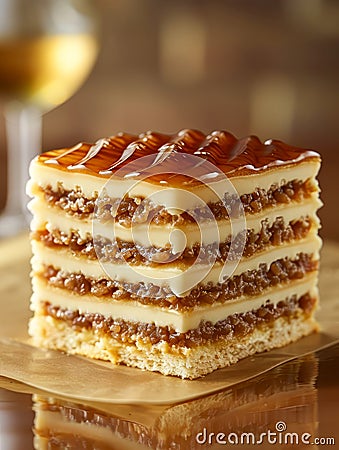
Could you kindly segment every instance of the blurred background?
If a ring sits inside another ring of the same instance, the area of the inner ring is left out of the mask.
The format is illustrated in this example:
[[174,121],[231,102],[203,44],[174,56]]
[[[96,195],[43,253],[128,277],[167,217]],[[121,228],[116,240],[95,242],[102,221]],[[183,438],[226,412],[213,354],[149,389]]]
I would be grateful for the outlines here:
[[[276,138],[298,146],[318,150],[323,156],[323,165],[320,176],[324,206],[320,212],[323,225],[322,236],[339,240],[339,206],[337,191],[339,170],[339,0],[198,0],[92,0],[100,18],[101,48],[97,62],[88,79],[70,100],[44,115],[43,130],[43,150],[73,145],[80,141],[90,141],[122,131],[137,133],[150,129],[171,133],[183,128],[197,128],[207,132],[217,129],[225,129],[240,137],[252,134],[258,135],[261,139]],[[6,146],[4,121],[0,115],[0,207],[4,204],[6,180]],[[5,105],[0,102],[0,114]]]

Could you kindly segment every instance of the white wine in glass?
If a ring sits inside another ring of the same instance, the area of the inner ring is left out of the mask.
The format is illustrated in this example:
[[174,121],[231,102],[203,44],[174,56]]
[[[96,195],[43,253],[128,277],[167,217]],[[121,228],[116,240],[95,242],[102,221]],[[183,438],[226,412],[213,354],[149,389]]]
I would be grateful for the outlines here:
[[5,208],[0,217],[0,237],[9,236],[27,227],[27,220],[25,187],[28,177],[28,165],[33,156],[41,151],[41,132],[42,114],[68,100],[83,83],[93,67],[98,52],[97,23],[90,1],[80,0],[0,0],[0,97],[5,103],[5,111],[7,142],[7,195]]

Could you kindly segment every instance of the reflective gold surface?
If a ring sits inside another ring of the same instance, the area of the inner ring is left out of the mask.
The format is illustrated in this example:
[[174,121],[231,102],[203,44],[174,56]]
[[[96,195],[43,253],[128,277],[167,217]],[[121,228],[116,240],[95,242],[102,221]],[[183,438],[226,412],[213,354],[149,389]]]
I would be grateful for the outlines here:
[[[338,424],[339,414],[338,405],[339,383],[337,375],[339,368],[339,344],[325,350],[289,362],[251,380],[214,394],[193,401],[165,407],[133,406],[87,403],[52,396],[6,379],[0,379],[0,402],[0,448],[5,450],[24,449],[137,449],[141,448],[160,449],[183,449],[220,448],[226,440],[228,446],[243,442],[240,448],[252,448],[257,445],[261,448],[295,448],[298,441],[298,449],[310,446],[301,441],[315,443],[317,438],[327,439],[327,445],[312,444],[312,448],[336,448],[339,442]],[[294,445],[290,443],[293,437]]]

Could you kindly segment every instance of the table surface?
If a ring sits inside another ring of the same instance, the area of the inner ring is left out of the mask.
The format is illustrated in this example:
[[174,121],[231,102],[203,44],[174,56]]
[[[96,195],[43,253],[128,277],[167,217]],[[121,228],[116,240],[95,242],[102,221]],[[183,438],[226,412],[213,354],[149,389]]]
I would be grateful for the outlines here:
[[[245,431],[261,432],[275,429],[277,422],[285,422],[288,431],[298,433],[300,439],[303,433],[311,433],[311,440],[318,438],[335,438],[335,445],[318,445],[323,448],[339,448],[339,379],[339,343],[319,352],[289,362],[263,375],[217,394],[163,410],[150,424],[140,425],[114,414],[114,404],[110,413],[100,413],[104,417],[109,417],[109,433],[100,444],[90,447],[91,429],[88,425],[83,438],[72,447],[41,447],[37,441],[34,445],[34,424],[37,407],[37,400],[28,387],[26,393],[15,392],[6,388],[0,388],[0,450],[23,450],[49,448],[99,449],[120,448],[169,448],[173,449],[198,448],[219,448],[221,444],[208,445],[204,435],[199,436],[202,443],[197,443],[196,438],[198,431],[231,432],[240,434]],[[75,405],[81,411],[83,420],[94,417],[92,408],[85,405]],[[56,432],[51,424],[43,431],[52,434]],[[135,441],[138,434],[144,445],[140,446]],[[177,433],[183,434],[187,429],[191,432],[184,438]],[[267,442],[262,448],[273,448]],[[187,421],[188,427],[184,424],[179,421]],[[129,406],[131,413],[135,407]],[[63,400],[64,405],[71,405]],[[69,413],[65,421],[70,419]],[[316,444],[311,448],[319,448]],[[285,445],[280,447],[289,448]]]
[[[59,449],[131,449],[146,448],[167,449],[220,448],[222,444],[216,442],[217,433],[225,433],[221,441],[246,432],[255,434],[256,438],[262,433],[276,432],[277,422],[283,422],[287,432],[297,433],[299,440],[305,432],[311,434],[310,441],[315,442],[316,438],[322,438],[328,445],[313,445],[312,448],[339,448],[339,343],[318,352],[292,360],[252,379],[211,395],[184,403],[160,408],[153,407],[111,405],[87,405],[67,399],[53,399],[50,394],[39,393],[30,387],[16,384],[0,377],[0,450]],[[29,299],[29,283],[20,283],[16,272],[22,273],[23,280],[27,278],[30,261],[26,255],[29,250],[27,238],[1,244],[0,265],[4,295],[15,300],[12,294],[14,290]],[[328,295],[337,297],[337,284],[330,281],[339,275],[339,248],[329,246],[324,253],[323,264],[326,276],[321,278],[321,293],[328,287]],[[41,404],[47,399],[55,403],[63,414],[59,419],[45,420],[46,410]],[[42,434],[47,438],[53,436],[53,445],[47,446],[33,436]],[[265,441],[259,448],[272,448],[272,443]],[[273,447],[294,448],[287,445],[274,444]],[[63,434],[64,442],[60,445],[60,433]],[[73,444],[66,444],[73,435]],[[244,445],[240,448],[254,448]],[[13,301],[7,304],[10,309]],[[308,447],[299,444],[298,448]],[[277,435],[284,437],[284,432]],[[334,438],[335,444],[330,445]],[[96,426],[92,423],[95,418]]]

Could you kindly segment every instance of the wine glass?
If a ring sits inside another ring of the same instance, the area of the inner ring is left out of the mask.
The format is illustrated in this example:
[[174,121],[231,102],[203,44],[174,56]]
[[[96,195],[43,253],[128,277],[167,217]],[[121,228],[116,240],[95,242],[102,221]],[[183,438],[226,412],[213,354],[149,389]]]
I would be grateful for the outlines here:
[[27,200],[25,186],[28,179],[28,171],[29,161],[41,151],[42,121],[42,114],[67,100],[82,84],[94,65],[98,49],[96,15],[89,0],[0,0],[0,96],[5,102],[5,111],[7,143],[7,195],[5,207],[0,217],[0,237],[14,235],[28,226],[29,214],[26,208]]

